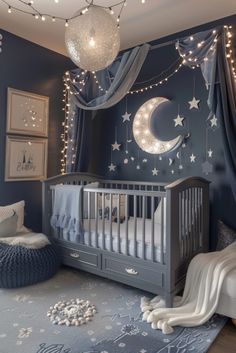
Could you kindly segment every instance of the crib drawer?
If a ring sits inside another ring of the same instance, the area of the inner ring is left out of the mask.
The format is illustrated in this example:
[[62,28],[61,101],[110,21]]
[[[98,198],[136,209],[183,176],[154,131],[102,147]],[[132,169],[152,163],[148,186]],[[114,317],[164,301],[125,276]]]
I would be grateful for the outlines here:
[[119,259],[114,259],[114,257],[104,256],[102,266],[103,266],[103,270],[107,272],[123,276],[128,277],[134,281],[140,281],[150,283],[157,285],[157,284],[161,287],[163,287],[163,278],[162,273],[155,270],[150,267],[148,267],[130,262],[123,261]]
[[70,260],[70,262],[77,262],[81,264],[93,266],[95,267],[99,267],[99,255],[95,253],[78,249],[66,247],[62,247],[62,255],[65,260]]

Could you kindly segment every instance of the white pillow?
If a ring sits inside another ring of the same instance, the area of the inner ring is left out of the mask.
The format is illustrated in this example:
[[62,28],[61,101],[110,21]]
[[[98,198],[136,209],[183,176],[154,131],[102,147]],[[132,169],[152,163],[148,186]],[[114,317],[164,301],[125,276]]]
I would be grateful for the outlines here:
[[23,226],[24,220],[24,211],[25,201],[20,201],[18,202],[10,205],[4,206],[0,206],[0,219],[10,218],[8,217],[11,216],[13,210],[16,213],[18,218],[17,223],[17,232],[21,230]]

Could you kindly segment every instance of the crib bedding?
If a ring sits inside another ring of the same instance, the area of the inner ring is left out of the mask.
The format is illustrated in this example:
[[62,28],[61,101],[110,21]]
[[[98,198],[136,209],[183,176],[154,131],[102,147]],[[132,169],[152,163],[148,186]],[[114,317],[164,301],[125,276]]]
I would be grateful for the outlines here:
[[[91,241],[91,245],[96,248],[96,240],[97,238],[99,248],[102,248],[103,240],[102,230],[103,228],[103,221],[98,219],[98,235],[96,235],[96,224],[95,219],[90,220]],[[151,245],[151,234],[152,224],[150,219],[145,219],[145,259],[151,260],[152,256]],[[157,261],[159,261],[161,256],[161,225],[157,223],[154,223],[154,254]],[[133,217],[130,217],[128,224],[128,254],[135,257],[135,252],[134,229],[135,221]],[[137,218],[137,231],[136,235],[137,243],[137,257],[142,258],[142,254],[143,218]],[[126,254],[126,223],[120,223],[120,249],[122,254]],[[113,251],[118,252],[118,225],[116,222],[112,222],[112,243]],[[104,222],[104,227],[105,249],[110,251],[110,221],[106,220]],[[84,234],[83,240],[85,245],[89,245],[89,222],[86,218],[83,222]],[[164,247],[165,249],[165,239],[163,239]]]

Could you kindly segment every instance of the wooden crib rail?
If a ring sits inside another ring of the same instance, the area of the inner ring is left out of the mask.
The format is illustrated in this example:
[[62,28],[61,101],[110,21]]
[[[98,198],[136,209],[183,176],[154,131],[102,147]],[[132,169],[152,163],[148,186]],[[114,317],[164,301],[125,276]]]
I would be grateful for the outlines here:
[[167,208],[166,210],[169,221],[167,224],[167,235],[166,239],[167,253],[167,264],[171,270],[168,274],[168,284],[169,290],[175,286],[182,280],[186,273],[187,268],[191,259],[198,253],[208,251],[209,243],[209,181],[200,177],[191,177],[189,178],[180,179],[166,186]]

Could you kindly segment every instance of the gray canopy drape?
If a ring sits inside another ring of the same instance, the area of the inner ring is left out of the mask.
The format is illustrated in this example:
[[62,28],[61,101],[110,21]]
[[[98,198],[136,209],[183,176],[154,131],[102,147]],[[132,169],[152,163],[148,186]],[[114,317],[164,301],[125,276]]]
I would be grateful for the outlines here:
[[[121,55],[106,69],[96,72],[96,76],[97,84],[94,78],[94,74],[90,72],[85,72],[79,68],[69,72],[70,80],[66,83],[69,87],[69,100],[70,106],[68,118],[68,140],[67,149],[66,172],[87,171],[88,165],[88,156],[90,152],[90,146],[88,142],[91,137],[91,129],[92,119],[95,115],[97,110],[102,109],[106,109],[118,103],[128,92],[134,83],[141,69],[150,48],[149,43],[136,47],[131,50],[127,51]],[[81,81],[80,76],[85,84],[81,90]]]
[[236,93],[234,77],[230,66],[230,62],[227,58],[226,54],[227,34],[228,29],[224,27],[198,33],[193,36],[183,39],[178,42],[178,47],[180,55],[184,55],[188,66],[193,66],[200,65],[204,78],[208,87],[208,105],[212,114],[218,118],[221,124],[223,140],[224,153],[226,161],[226,168],[227,176],[235,199],[236,201]]

